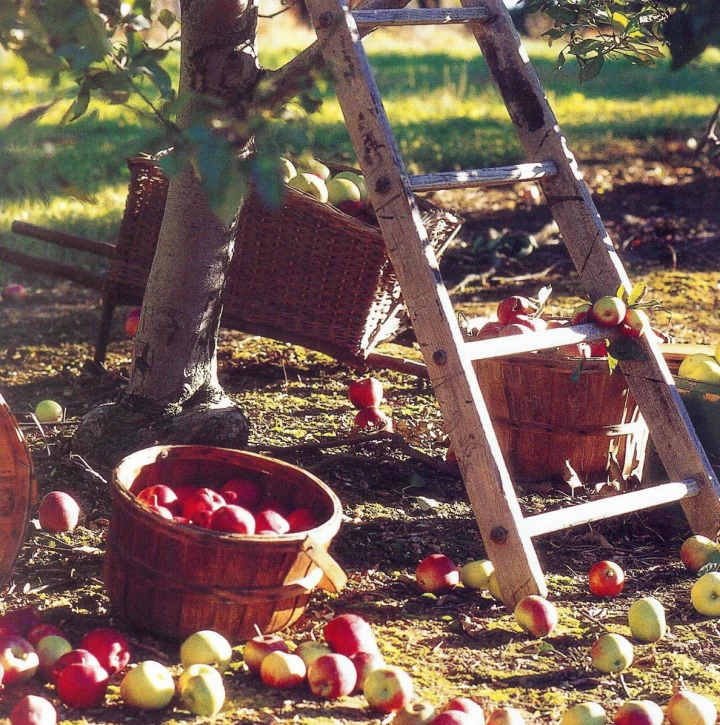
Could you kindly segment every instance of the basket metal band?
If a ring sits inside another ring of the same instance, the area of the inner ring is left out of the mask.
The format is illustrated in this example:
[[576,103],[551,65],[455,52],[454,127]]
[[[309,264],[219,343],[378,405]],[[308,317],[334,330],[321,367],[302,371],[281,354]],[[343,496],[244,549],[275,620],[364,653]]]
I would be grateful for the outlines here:
[[527,421],[515,421],[503,417],[493,416],[493,423],[506,428],[557,435],[592,437],[620,437],[641,433],[644,428],[644,421],[640,420],[632,422],[611,425],[591,426],[578,426],[570,427]]

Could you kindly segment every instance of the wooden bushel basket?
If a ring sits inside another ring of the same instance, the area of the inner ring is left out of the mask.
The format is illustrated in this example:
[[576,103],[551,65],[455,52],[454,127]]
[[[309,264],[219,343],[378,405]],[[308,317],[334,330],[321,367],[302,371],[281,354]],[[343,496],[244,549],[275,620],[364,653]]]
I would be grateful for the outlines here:
[[586,360],[577,383],[570,379],[580,360],[557,355],[537,353],[473,362],[474,367],[503,453],[513,479],[519,483],[529,483],[564,480],[568,461],[583,483],[590,485],[607,480],[610,460],[613,456],[625,475],[638,471],[643,462],[648,438],[647,427],[620,371],[609,374],[607,360],[598,358]]
[[2,396],[0,394],[0,588],[2,588],[12,572],[16,559],[24,541],[30,517],[31,508],[36,498],[36,481],[30,451],[16,420]]
[[[266,634],[293,624],[303,612],[316,586],[337,592],[347,581],[344,572],[326,551],[340,527],[341,503],[326,485],[303,469],[260,455],[208,446],[155,446],[127,456],[114,471],[112,483],[112,510],[103,575],[109,598],[119,615],[133,624],[163,637],[183,638],[198,630],[213,629],[235,643],[254,637],[257,629]],[[191,484],[219,488],[226,480],[239,477],[258,482],[272,495],[292,508],[309,507],[323,523],[309,531],[275,536],[243,536],[220,533],[163,519],[136,502],[135,493],[157,483]]]

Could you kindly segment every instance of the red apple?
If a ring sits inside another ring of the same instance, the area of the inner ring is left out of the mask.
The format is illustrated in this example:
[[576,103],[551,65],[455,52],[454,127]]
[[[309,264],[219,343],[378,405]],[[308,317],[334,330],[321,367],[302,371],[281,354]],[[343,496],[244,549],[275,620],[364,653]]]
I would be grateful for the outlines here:
[[361,692],[368,675],[374,670],[387,665],[382,655],[377,651],[373,652],[358,652],[350,657],[356,671],[356,689]]
[[65,638],[67,637],[62,630],[54,625],[47,623],[43,623],[35,626],[27,633],[26,639],[34,646],[42,639],[47,636],[53,635]]
[[547,325],[546,321],[538,317],[531,317],[524,315],[518,315],[511,319],[510,324],[520,324],[528,328],[533,331],[542,331],[547,329]]
[[211,512],[223,505],[225,505],[225,501],[220,494],[209,488],[199,488],[194,493],[187,497],[182,507],[181,515],[192,520],[194,514],[200,511],[206,511]]
[[10,712],[9,721],[11,725],[56,725],[57,721],[57,713],[52,703],[44,697],[33,695],[26,695],[17,701]]
[[659,705],[652,701],[648,700],[627,700],[617,709],[613,717],[613,721],[614,725],[662,725],[664,718],[664,714]]
[[149,510],[149,511],[165,519],[170,520],[174,520],[174,516],[171,510],[163,506],[151,504],[144,507]]
[[263,498],[263,490],[260,485],[252,481],[237,478],[227,481],[222,487],[220,492],[227,502],[240,506],[249,510],[253,510],[259,506]]
[[272,510],[281,514],[282,516],[287,517],[291,511],[287,504],[276,497],[268,496],[261,503],[258,509],[258,513],[264,510]]
[[272,509],[264,509],[255,514],[254,518],[255,524],[255,533],[260,534],[277,534],[279,535],[287,533],[291,529],[288,520],[280,513]]
[[250,511],[242,507],[230,504],[221,506],[213,511],[209,527],[213,530],[226,533],[251,535],[256,533],[256,528],[255,519]]
[[55,533],[72,531],[78,524],[80,513],[80,508],[76,500],[66,492],[54,491],[44,496],[40,504],[38,515],[40,525],[43,530]]
[[377,432],[382,431],[393,432],[393,421],[377,407],[368,407],[360,410],[355,417],[353,428],[357,431],[368,431]]
[[289,526],[289,532],[293,533],[303,531],[307,531],[316,527],[319,523],[313,511],[308,508],[299,508],[291,512],[286,519]]
[[177,499],[177,506],[179,511],[182,511],[184,505],[187,499],[199,490],[198,487],[187,484],[183,484],[172,488],[173,489]]
[[280,689],[290,689],[299,686],[305,679],[307,672],[306,665],[300,656],[282,651],[273,651],[263,658],[260,668],[260,675],[263,682],[267,685]]
[[487,718],[486,725],[524,725],[525,721],[523,715],[519,709],[511,707],[502,707],[494,709]]
[[100,667],[98,660],[93,654],[86,650],[76,648],[61,656],[57,661],[52,669],[49,679],[53,683],[55,683],[60,672],[63,668],[72,664],[85,664]]
[[383,400],[383,385],[379,380],[373,377],[352,381],[348,387],[348,397],[350,401],[355,407],[360,409],[367,408],[377,408]]
[[479,329],[470,328],[470,333],[474,340],[479,340],[496,338],[504,326],[498,322],[491,321],[486,323]]
[[476,719],[471,715],[461,711],[455,710],[449,710],[441,713],[431,721],[431,725],[485,725],[484,714],[482,719]]
[[364,683],[363,692],[368,703],[371,707],[384,713],[396,712],[406,707],[412,700],[414,689],[412,680],[408,674],[400,668],[395,666],[386,666],[374,670],[369,674]]
[[351,199],[346,199],[341,201],[337,204],[337,208],[347,215],[357,218],[360,218],[361,213],[363,210],[363,203],[361,200]]
[[596,300],[592,307],[592,319],[600,325],[607,327],[611,327],[619,325],[625,317],[627,310],[625,303],[619,297],[607,295]]
[[2,684],[4,677],[4,669],[2,665],[0,663],[0,686],[2,686]]
[[631,338],[638,338],[648,330],[650,325],[648,316],[644,311],[632,308],[628,308],[620,327],[622,334]]
[[472,699],[464,697],[457,697],[452,699],[442,708],[441,713],[452,712],[460,712],[469,716],[472,722],[478,725],[482,725],[485,720],[484,712],[482,707]]
[[188,524],[197,526],[201,528],[210,529],[212,520],[213,512],[209,510],[198,510],[191,517],[187,518],[183,517]]
[[608,349],[605,340],[600,340],[589,343],[588,348],[588,356],[591,358],[603,358],[607,357]]
[[531,333],[533,331],[527,326],[522,324],[516,323],[512,323],[505,326],[498,332],[497,337],[500,338],[508,336],[522,335]]
[[5,685],[26,681],[34,675],[39,666],[39,658],[33,646],[25,639],[17,635],[6,635],[0,638],[0,664],[3,668],[4,672],[3,680]]
[[327,699],[333,699],[351,694],[355,688],[357,677],[357,672],[352,661],[344,655],[334,653],[321,656],[311,663],[307,672],[308,681],[311,691],[315,696]]
[[259,675],[262,659],[271,652],[276,651],[289,652],[288,648],[284,640],[279,636],[272,633],[267,635],[259,635],[247,641],[244,647],[243,656],[245,663],[250,671]]
[[175,491],[168,486],[161,484],[157,484],[146,488],[139,492],[136,497],[138,502],[145,506],[156,505],[166,508],[174,514],[179,513],[178,497]]
[[592,304],[588,303],[582,303],[575,308],[571,316],[570,323],[572,326],[584,324],[588,323],[592,321]]
[[528,595],[521,599],[515,607],[514,614],[516,620],[522,629],[537,638],[545,637],[552,633],[557,625],[558,619],[558,612],[554,605],[546,599],[537,595]]
[[595,563],[591,568],[588,575],[589,583],[589,588],[594,595],[600,597],[616,597],[622,590],[624,585],[625,577],[623,569],[617,564],[611,561],[606,560]]
[[25,299],[27,295],[27,290],[22,284],[16,283],[10,283],[3,290],[3,299],[7,302],[13,302],[11,303],[19,302]]
[[456,564],[446,555],[436,553],[426,557],[417,565],[415,574],[418,587],[421,591],[434,593],[450,591],[456,587],[460,580],[460,573]]
[[529,315],[538,310],[538,305],[527,298],[520,296],[512,296],[500,302],[497,309],[497,314],[498,322],[503,325],[507,325],[511,323],[511,318],[520,315]]
[[104,700],[109,678],[107,671],[99,666],[87,664],[74,663],[63,667],[58,674],[56,682],[56,688],[58,696],[67,707],[80,709],[96,707],[102,704]]
[[130,645],[126,637],[118,631],[112,628],[96,628],[86,633],[80,640],[79,648],[87,650],[96,657],[100,665],[110,676],[124,669],[129,663],[131,658]]
[[139,306],[129,311],[125,322],[124,329],[125,333],[128,338],[134,338],[138,328],[140,319],[141,309]]
[[374,652],[378,650],[376,639],[369,623],[360,616],[349,613],[336,616],[325,625],[323,632],[325,640],[334,652],[350,657],[360,652]]

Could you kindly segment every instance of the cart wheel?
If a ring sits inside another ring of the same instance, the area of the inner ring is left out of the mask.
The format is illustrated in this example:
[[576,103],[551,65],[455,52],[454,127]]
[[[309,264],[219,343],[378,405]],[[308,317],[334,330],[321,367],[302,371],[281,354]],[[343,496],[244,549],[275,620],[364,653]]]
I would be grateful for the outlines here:
[[24,541],[30,517],[30,510],[36,499],[36,480],[30,451],[16,420],[4,399],[0,394],[0,588],[2,588],[12,572],[16,559]]

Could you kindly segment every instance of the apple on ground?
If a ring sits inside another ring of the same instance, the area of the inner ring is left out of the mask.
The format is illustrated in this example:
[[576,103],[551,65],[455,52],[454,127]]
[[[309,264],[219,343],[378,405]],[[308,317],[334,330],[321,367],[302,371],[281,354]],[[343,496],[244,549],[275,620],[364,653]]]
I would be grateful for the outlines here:
[[36,626],[44,623],[44,619],[43,615],[38,608],[33,605],[29,605],[10,610],[0,617],[0,627],[7,631],[7,633],[14,633],[26,638],[31,630]]
[[592,319],[601,326],[612,327],[619,325],[625,317],[627,310],[625,303],[618,296],[606,295],[595,301],[592,307]]
[[3,683],[7,685],[23,682],[33,677],[39,666],[39,659],[34,647],[22,636],[9,634],[0,637],[0,665],[4,670]]
[[323,635],[330,648],[335,652],[350,657],[361,652],[377,652],[378,648],[375,636],[369,623],[357,614],[347,613],[348,614],[337,615],[326,624],[323,629]]
[[503,325],[509,325],[513,318],[518,315],[530,315],[538,310],[538,305],[526,297],[520,296],[511,296],[500,302],[496,311],[498,322]]
[[97,659],[100,665],[111,675],[122,670],[129,664],[131,657],[130,645],[126,637],[115,628],[96,628],[86,633],[80,640],[79,647],[92,653]]
[[51,400],[43,400],[35,407],[35,416],[40,423],[57,423],[62,421],[64,413],[61,405],[55,401]]
[[145,506],[156,505],[164,507],[170,510],[174,515],[179,513],[180,510],[178,502],[178,497],[175,491],[169,486],[162,484],[157,484],[146,488],[139,492],[136,497],[138,502]]
[[251,512],[240,506],[229,504],[225,504],[213,510],[210,522],[210,528],[215,531],[226,533],[248,535],[253,535],[256,531],[256,519]]
[[353,428],[356,431],[362,431],[379,432],[384,431],[389,432],[393,432],[393,426],[392,419],[378,408],[374,407],[368,407],[359,410],[354,419]]
[[49,493],[42,498],[38,512],[38,518],[41,528],[45,531],[56,533],[72,531],[78,524],[80,513],[80,508],[76,500],[66,492],[55,491]]
[[357,673],[354,663],[347,656],[335,653],[323,655],[314,660],[307,669],[307,676],[310,689],[313,695],[326,699],[333,699],[351,694],[355,688],[357,680]]
[[124,329],[125,333],[128,338],[134,338],[138,330],[141,312],[141,307],[137,307],[130,310],[125,320]]
[[411,677],[402,669],[396,666],[389,665],[374,670],[367,676],[363,688],[363,693],[369,705],[373,708],[383,713],[390,713],[397,712],[403,709],[411,702],[414,692],[414,686]]
[[26,695],[17,701],[10,711],[9,720],[10,725],[56,725],[57,721],[57,713],[54,706],[50,701],[43,697],[35,695]]
[[277,511],[269,508],[265,508],[257,513],[254,518],[255,532],[259,534],[264,533],[281,535],[289,532],[290,525],[286,517]]
[[65,654],[73,649],[72,645],[65,637],[56,635],[47,635],[41,639],[36,643],[35,648],[38,658],[39,663],[38,670],[41,675],[47,679],[49,679],[53,668],[59,659]]
[[452,591],[460,581],[460,572],[457,566],[450,557],[440,553],[436,553],[427,556],[418,563],[415,573],[417,585],[421,591],[434,593]]
[[120,694],[125,704],[130,707],[142,710],[158,710],[164,708],[170,703],[175,693],[175,683],[169,670],[161,663],[151,660],[146,660],[129,670],[123,677],[120,688]]
[[511,707],[502,707],[494,710],[490,713],[486,722],[486,725],[524,725],[525,721],[524,717],[519,709]]
[[720,617],[720,572],[714,571],[705,574],[698,579],[693,585],[691,589],[691,599],[693,606],[697,612],[706,616],[716,617]]
[[62,655],[57,661],[52,669],[49,679],[51,683],[56,683],[58,677],[62,669],[72,664],[81,664],[101,667],[96,657],[88,651],[83,649],[74,649]]
[[393,725],[428,725],[435,722],[437,715],[434,707],[428,703],[424,702],[414,702],[397,712],[392,721]]
[[620,672],[628,668],[633,660],[633,648],[631,642],[621,635],[613,633],[604,633],[592,645],[590,654],[593,666],[604,673],[613,673]]
[[713,560],[720,560],[720,547],[718,543],[702,535],[694,535],[684,540],[680,550],[680,558],[685,568],[694,573],[696,573],[704,566]]
[[381,381],[373,377],[369,377],[355,380],[349,384],[347,392],[350,401],[357,409],[370,408],[377,408],[383,400],[384,393]]
[[708,697],[692,691],[681,689],[674,694],[667,703],[666,712],[670,725],[714,725],[717,718],[717,709],[715,705]]
[[558,624],[558,613],[556,607],[548,600],[537,595],[528,595],[519,601],[514,610],[515,619],[522,629],[536,638],[543,638],[552,633]]
[[[259,675],[261,663],[265,656],[274,651],[290,652],[283,638],[275,634],[268,634],[266,635],[258,635],[252,638],[245,643],[243,651],[243,659],[249,671]],[[314,643],[326,649],[329,653],[329,649],[318,643]]]
[[627,700],[621,704],[614,714],[613,719],[614,725],[662,725],[664,718],[664,714],[660,706],[650,700]]
[[307,673],[307,668],[300,655],[279,651],[275,651],[268,654],[262,661],[260,671],[260,677],[266,685],[279,689],[291,689],[297,687],[305,680]]
[[625,577],[623,569],[613,561],[604,560],[597,562],[590,568],[588,576],[590,590],[595,596],[604,597],[616,597],[622,590],[624,585]]
[[16,283],[9,283],[3,290],[3,299],[7,302],[15,303],[20,302],[26,298],[27,294],[27,290],[22,284]]
[[661,602],[653,597],[644,597],[633,602],[628,609],[628,623],[633,637],[643,642],[655,642],[662,638],[667,630],[665,610]]
[[255,482],[239,478],[235,478],[227,481],[221,488],[220,493],[226,500],[227,503],[231,503],[242,507],[252,511],[261,503],[264,495],[263,488]]
[[503,601],[499,586],[497,579],[497,574],[495,570],[493,570],[490,575],[488,581],[488,591],[493,599],[500,602]]
[[40,623],[29,630],[25,638],[35,647],[40,640],[47,636],[53,635],[67,639],[65,633],[58,627],[49,623]]
[[455,710],[442,712],[432,720],[432,725],[477,725],[484,724],[485,720],[483,719],[479,720],[468,714],[467,713]]
[[368,675],[373,671],[381,667],[385,667],[386,663],[382,655],[378,650],[374,652],[359,652],[349,657],[356,669],[356,681],[355,690],[361,692]]
[[605,725],[607,718],[607,714],[604,708],[597,702],[590,701],[577,704],[565,711],[560,721],[560,725]]
[[222,675],[211,666],[202,664],[192,665],[183,672],[178,681],[178,688],[183,704],[189,709],[192,714],[202,717],[211,717],[217,714],[223,707],[226,695]]
[[226,671],[232,659],[232,647],[224,636],[212,630],[202,630],[192,634],[181,644],[180,657],[183,668],[193,664],[207,664],[216,666],[221,674]]
[[289,186],[310,195],[322,203],[328,202],[328,193],[327,186],[324,180],[318,176],[312,173],[300,172],[290,179],[288,183]]
[[478,725],[482,725],[485,721],[485,716],[483,708],[475,701],[466,697],[457,697],[452,699],[442,708],[441,712],[455,711],[464,713],[472,718],[472,722]]
[[289,526],[289,532],[292,533],[303,531],[308,531],[318,526],[319,522],[313,510],[309,508],[298,508],[291,512],[286,519]]
[[63,667],[59,672],[55,683],[57,695],[66,707],[81,709],[96,707],[104,702],[109,676],[106,670],[100,666],[89,664],[74,663]]
[[327,644],[314,640],[307,640],[299,643],[294,653],[301,657],[308,668],[314,660],[323,655],[332,653],[332,651]]

